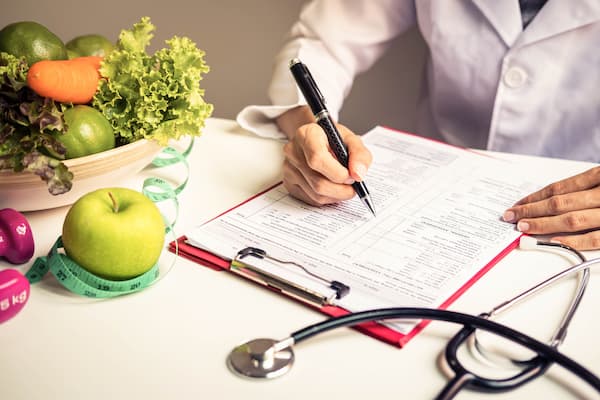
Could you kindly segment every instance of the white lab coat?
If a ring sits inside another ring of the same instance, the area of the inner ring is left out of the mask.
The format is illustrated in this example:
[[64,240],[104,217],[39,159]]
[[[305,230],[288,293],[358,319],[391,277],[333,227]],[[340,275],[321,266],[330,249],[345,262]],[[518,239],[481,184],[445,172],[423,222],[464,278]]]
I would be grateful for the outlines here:
[[[271,120],[285,110],[304,102],[288,70],[288,61],[297,56],[309,66],[325,97],[332,114],[337,115],[356,75],[370,67],[386,49],[392,39],[417,23],[429,49],[425,82],[420,103],[419,133],[440,138],[455,145],[501,151],[600,162],[600,0],[549,0],[523,32],[518,0],[352,0],[315,0],[306,5],[291,32],[291,38],[277,57],[269,94],[273,107],[250,106],[240,112],[238,119],[241,125],[261,135],[281,137]],[[398,60],[398,73],[402,73],[402,66],[411,60]]]

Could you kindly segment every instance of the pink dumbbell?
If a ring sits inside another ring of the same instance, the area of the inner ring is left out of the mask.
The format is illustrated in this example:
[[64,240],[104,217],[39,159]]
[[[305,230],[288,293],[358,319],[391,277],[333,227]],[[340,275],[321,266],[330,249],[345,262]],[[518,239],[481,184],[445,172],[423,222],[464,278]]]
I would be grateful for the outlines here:
[[29,298],[30,292],[30,285],[28,280],[18,271],[14,269],[6,269],[0,271],[0,324],[14,317],[18,312],[22,310]]
[[32,232],[28,222],[24,216],[16,210],[10,208],[0,209],[0,257],[4,257],[7,261],[13,264],[22,264],[30,260],[34,253],[34,242]]

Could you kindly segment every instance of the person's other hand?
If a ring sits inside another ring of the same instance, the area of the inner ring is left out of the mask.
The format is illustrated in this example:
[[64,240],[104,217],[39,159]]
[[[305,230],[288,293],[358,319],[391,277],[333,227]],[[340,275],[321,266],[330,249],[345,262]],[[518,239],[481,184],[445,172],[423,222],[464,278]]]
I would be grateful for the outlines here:
[[355,194],[354,190],[351,185],[354,181],[361,181],[366,174],[372,160],[372,156],[359,137],[349,129],[341,124],[337,124],[338,130],[348,150],[349,158],[348,169],[341,165],[329,148],[327,137],[321,127],[315,123],[301,125],[291,136],[289,141],[284,147],[283,184],[290,194],[312,205],[321,205],[333,203],[352,198]]
[[577,233],[572,235],[559,235],[549,239],[582,250],[600,249],[600,167],[594,167],[585,172],[551,184],[538,191],[527,196],[505,211],[503,219],[508,222],[516,222],[518,231],[530,234],[544,234]]

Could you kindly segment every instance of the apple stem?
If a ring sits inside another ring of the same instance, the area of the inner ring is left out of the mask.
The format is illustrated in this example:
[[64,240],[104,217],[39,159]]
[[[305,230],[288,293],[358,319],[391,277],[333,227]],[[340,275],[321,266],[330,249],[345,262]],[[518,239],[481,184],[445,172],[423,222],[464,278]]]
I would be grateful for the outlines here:
[[118,213],[119,209],[119,206],[115,198],[111,192],[108,192],[108,196],[109,196],[112,202],[113,206],[113,211],[116,213]]

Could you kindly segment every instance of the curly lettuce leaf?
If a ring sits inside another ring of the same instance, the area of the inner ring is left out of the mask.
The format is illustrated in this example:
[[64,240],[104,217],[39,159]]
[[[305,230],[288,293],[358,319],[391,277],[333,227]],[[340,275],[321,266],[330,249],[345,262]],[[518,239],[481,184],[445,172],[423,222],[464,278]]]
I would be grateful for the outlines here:
[[188,38],[173,37],[165,42],[168,46],[151,55],[146,54],[146,49],[149,44],[155,29],[149,18],[145,17],[130,30],[121,31],[116,48],[104,59],[100,71],[102,78],[92,104],[102,112],[111,123],[120,144],[128,143],[144,138],[154,139],[164,146],[171,139],[177,139],[185,135],[200,136],[205,120],[211,115],[213,108],[212,104],[206,103],[203,98],[204,92],[200,87],[201,76],[208,72],[209,68],[204,61],[204,52],[196,47],[195,43]]
[[149,17],[142,17],[139,23],[134,24],[132,30],[124,30],[120,33],[119,40],[116,46],[118,50],[123,50],[130,54],[140,53],[141,54],[146,55],[146,49],[154,35],[155,27],[151,22]]
[[1,87],[0,91],[3,95],[14,98],[19,90],[26,86],[26,80],[28,69],[28,64],[24,58],[18,58],[8,53],[2,52],[0,55],[0,83]]
[[61,106],[50,99],[41,97],[25,86],[28,66],[25,60],[6,53],[0,53],[0,169],[8,169],[17,172],[25,170],[37,174],[47,183],[48,191],[52,194],[60,194],[70,190],[73,176],[62,162],[65,156],[66,148],[53,135],[58,132],[65,132],[66,128]]

